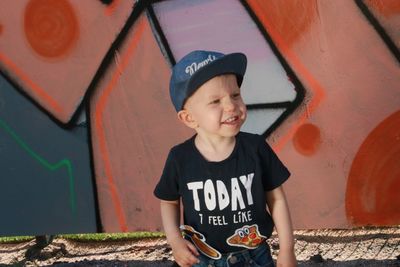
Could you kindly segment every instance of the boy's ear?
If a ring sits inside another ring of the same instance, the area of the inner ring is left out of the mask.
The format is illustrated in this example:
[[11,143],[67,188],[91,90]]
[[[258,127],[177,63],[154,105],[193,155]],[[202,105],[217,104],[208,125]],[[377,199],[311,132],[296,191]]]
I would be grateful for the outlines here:
[[187,126],[193,129],[194,129],[198,126],[196,122],[193,118],[189,111],[184,109],[182,110],[181,110],[177,113],[178,119],[182,122]]

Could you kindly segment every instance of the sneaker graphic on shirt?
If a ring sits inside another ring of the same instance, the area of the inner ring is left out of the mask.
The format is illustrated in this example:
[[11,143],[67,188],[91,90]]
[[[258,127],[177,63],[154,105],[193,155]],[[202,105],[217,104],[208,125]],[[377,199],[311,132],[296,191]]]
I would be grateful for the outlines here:
[[266,238],[266,237],[261,235],[258,230],[258,225],[255,224],[250,226],[246,225],[239,229],[235,230],[235,234],[231,236],[226,240],[229,245],[233,246],[244,247],[250,249],[254,249],[258,247],[262,242],[265,242]]
[[196,231],[193,227],[186,225],[182,225],[181,224],[180,229],[185,236],[189,237],[200,252],[209,257],[216,260],[221,258],[221,253],[209,245],[205,242],[206,240],[203,234],[200,233]]

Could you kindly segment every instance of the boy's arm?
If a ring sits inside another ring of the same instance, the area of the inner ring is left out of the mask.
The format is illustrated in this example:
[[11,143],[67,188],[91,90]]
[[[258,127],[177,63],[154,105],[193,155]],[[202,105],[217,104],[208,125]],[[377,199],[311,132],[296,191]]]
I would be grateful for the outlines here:
[[279,187],[271,191],[266,191],[267,204],[270,212],[272,216],[279,239],[279,244],[280,248],[279,253],[277,260],[277,266],[284,266],[286,267],[297,266],[296,260],[294,252],[294,241],[292,225],[288,206],[284,192],[282,186]]
[[179,229],[180,219],[180,206],[179,201],[167,201],[161,200],[161,213],[163,225],[164,230],[166,234],[168,243],[170,244],[172,249],[174,258],[177,263],[181,266],[191,266],[199,262],[196,256],[200,256],[195,246],[191,243],[183,238]]

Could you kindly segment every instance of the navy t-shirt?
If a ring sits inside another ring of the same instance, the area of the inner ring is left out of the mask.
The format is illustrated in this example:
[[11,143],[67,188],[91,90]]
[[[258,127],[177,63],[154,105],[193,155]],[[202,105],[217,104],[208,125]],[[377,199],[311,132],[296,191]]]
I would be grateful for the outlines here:
[[[161,177],[154,191],[155,196],[160,199],[170,201],[182,199],[184,214],[185,233],[202,252],[211,253],[211,258],[219,258],[220,253],[224,253],[256,248],[259,244],[271,235],[273,228],[273,221],[266,209],[265,191],[270,191],[280,186],[289,177],[290,173],[263,138],[259,135],[240,132],[236,137],[236,141],[234,149],[230,156],[221,162],[208,162],[195,147],[194,136],[183,143],[173,147],[170,151]],[[204,242],[206,247],[202,249]],[[207,252],[210,248],[212,252]]]

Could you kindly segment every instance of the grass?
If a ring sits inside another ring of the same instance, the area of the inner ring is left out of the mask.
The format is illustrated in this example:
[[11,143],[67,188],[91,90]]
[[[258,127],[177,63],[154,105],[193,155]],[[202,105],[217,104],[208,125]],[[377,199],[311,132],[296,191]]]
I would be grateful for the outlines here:
[[59,237],[76,241],[83,242],[91,242],[112,241],[118,241],[137,240],[149,238],[154,238],[165,237],[165,234],[164,234],[160,232],[133,232],[129,233],[107,233],[85,234],[80,234],[60,235]]
[[32,236],[15,236],[11,237],[0,237],[0,243],[15,243],[26,242],[34,239],[36,237]]
[[[129,233],[106,233],[84,234],[74,234],[56,235],[55,238],[62,238],[80,242],[93,242],[122,241],[137,240],[149,238],[156,238],[165,237],[165,234],[160,232],[133,232]],[[30,241],[36,238],[33,236],[16,236],[14,237],[0,237],[0,243],[17,243]]]

